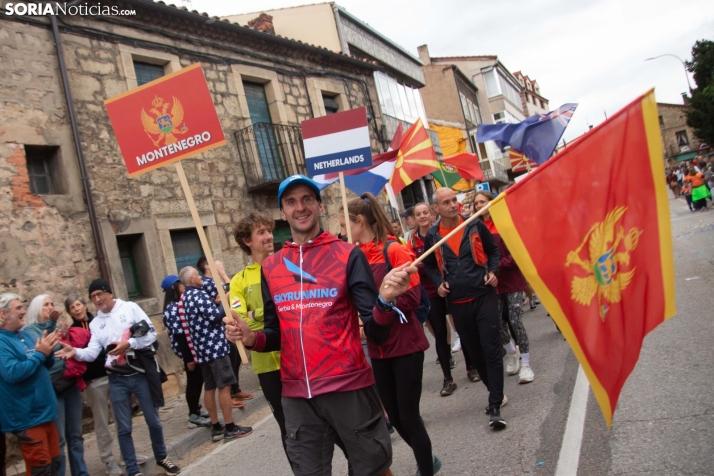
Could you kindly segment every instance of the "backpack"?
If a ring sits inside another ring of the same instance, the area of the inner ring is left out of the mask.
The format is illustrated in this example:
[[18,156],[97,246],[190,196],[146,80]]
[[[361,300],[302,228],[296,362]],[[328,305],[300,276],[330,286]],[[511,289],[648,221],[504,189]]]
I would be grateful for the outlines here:
[[[419,286],[421,294],[420,298],[420,302],[419,306],[414,312],[417,318],[422,325],[426,323],[428,316],[430,308],[430,301],[428,296],[424,288],[420,282]],[[387,267],[387,272],[391,271],[393,268],[391,265],[388,255],[388,249],[391,244],[397,242],[393,240],[389,240],[385,245],[383,250],[385,262]]]

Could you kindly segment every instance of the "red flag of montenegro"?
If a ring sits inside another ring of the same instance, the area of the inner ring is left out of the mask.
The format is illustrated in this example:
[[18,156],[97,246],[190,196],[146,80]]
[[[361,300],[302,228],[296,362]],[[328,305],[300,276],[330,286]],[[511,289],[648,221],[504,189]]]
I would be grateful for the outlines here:
[[395,193],[399,192],[414,181],[436,170],[439,170],[439,163],[431,141],[427,132],[423,125],[421,118],[405,132],[400,146],[394,171],[390,183]]
[[675,314],[673,256],[667,191],[654,92],[650,91],[541,166],[526,179],[501,194],[492,204],[490,212],[502,236],[521,269],[567,339],[584,370],[609,426],[622,388],[637,362],[644,337],[658,325]]

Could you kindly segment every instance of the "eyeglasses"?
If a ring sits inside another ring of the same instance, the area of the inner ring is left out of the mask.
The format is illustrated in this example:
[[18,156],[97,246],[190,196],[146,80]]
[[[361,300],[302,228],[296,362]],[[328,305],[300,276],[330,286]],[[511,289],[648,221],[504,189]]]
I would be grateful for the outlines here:
[[90,300],[94,301],[95,300],[100,298],[106,294],[106,292],[104,291],[99,291],[97,292],[96,292],[91,295],[90,296]]

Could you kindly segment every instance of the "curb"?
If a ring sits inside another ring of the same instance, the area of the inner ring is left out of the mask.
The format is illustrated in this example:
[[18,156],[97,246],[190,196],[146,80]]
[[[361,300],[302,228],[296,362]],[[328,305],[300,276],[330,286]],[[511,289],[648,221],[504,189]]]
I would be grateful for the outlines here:
[[[167,454],[173,461],[176,464],[182,460],[185,454],[205,443],[210,443],[211,439],[210,428],[201,428],[189,429],[179,437],[171,441],[166,443]],[[243,420],[268,405],[268,403],[262,391],[257,390],[254,394],[254,398],[246,403],[244,410],[239,410],[239,418],[235,418],[235,423],[238,424]],[[144,466],[146,468],[155,466],[155,459],[152,453]]]

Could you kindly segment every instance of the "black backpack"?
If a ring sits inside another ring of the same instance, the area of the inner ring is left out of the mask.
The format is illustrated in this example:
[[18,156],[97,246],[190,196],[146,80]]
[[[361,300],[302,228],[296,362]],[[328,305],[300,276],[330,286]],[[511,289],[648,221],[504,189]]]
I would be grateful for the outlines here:
[[[421,294],[419,307],[414,311],[417,318],[422,325],[426,323],[428,316],[430,308],[430,301],[428,296],[424,288],[420,282],[419,286]],[[387,267],[387,272],[391,271],[393,268],[391,265],[388,255],[388,249],[391,244],[397,242],[393,240],[389,240],[385,245],[383,250],[385,262]]]

